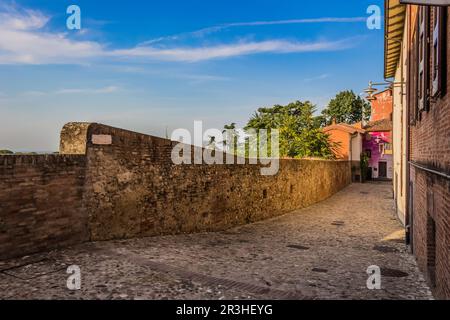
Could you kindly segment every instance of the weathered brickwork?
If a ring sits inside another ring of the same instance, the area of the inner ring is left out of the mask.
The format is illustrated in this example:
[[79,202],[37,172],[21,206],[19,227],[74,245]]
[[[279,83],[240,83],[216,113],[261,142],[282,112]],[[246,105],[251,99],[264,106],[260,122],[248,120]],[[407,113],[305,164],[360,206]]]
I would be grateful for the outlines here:
[[[450,299],[450,184],[449,180],[418,168],[411,167],[410,174],[410,180],[413,186],[413,191],[411,195],[414,203],[411,212],[413,223],[413,248],[420,267],[426,273],[430,283],[434,288],[435,297]],[[449,173],[450,169],[450,93],[450,69],[448,65],[450,54],[450,46],[447,45],[446,52],[447,62],[444,70],[447,76],[444,84],[443,93],[440,97],[430,99],[429,111],[420,111],[410,129],[410,160],[430,168],[434,168],[439,171]],[[447,39],[450,39],[450,24],[447,17],[446,28]],[[409,107],[410,113],[414,112],[415,105],[410,102]],[[417,11],[411,11],[412,20],[415,21]],[[416,27],[413,23],[412,32],[416,32]],[[450,9],[447,9],[447,16],[450,17]]]
[[218,230],[267,218],[305,207],[329,197],[351,183],[351,168],[349,161],[292,160],[281,160],[279,173],[274,176],[262,176],[259,165],[244,164],[240,165],[174,165],[171,160],[171,152],[175,143],[169,140],[97,124],[69,123],[62,130],[60,155],[42,156],[0,156],[0,259],[16,256],[90,240],[120,239],[156,235]]
[[[144,135],[100,125],[93,124],[89,130],[87,154],[88,161],[85,206],[89,215],[92,240],[101,240],[165,234],[218,230],[267,218],[310,205],[325,199],[349,184],[351,178],[349,161],[281,160],[279,173],[274,176],[262,176],[259,165],[173,165],[170,156],[174,143],[168,140]],[[94,135],[112,135],[112,145],[94,145],[89,138]]]
[[63,128],[60,135],[60,154],[77,154],[86,155],[86,145],[88,130],[90,123],[67,123]]
[[417,169],[412,171],[412,180],[414,184],[413,219],[413,241],[414,251],[419,265],[424,272],[437,298],[446,298],[450,297],[450,209],[449,201],[450,197],[450,183],[442,178],[427,174]]
[[85,163],[85,156],[32,155],[28,156],[0,156],[0,259],[59,247],[81,242],[88,239],[87,226],[87,218],[81,209],[81,203],[84,183]]

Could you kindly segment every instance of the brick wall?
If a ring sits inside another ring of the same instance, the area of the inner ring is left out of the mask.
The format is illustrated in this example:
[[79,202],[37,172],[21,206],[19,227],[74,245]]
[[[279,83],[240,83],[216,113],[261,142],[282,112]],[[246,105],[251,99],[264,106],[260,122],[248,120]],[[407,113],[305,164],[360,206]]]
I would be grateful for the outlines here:
[[84,184],[85,156],[32,155],[33,156],[0,156],[0,259],[46,250],[77,243],[88,239],[86,214],[81,210],[82,193]]
[[346,161],[298,160],[281,160],[279,173],[274,176],[262,176],[259,165],[174,165],[170,157],[174,142],[164,139],[97,124],[69,123],[62,130],[60,155],[24,156],[0,156],[0,259],[18,256],[91,240],[104,240],[189,232],[218,230],[271,217],[313,204],[326,198],[348,185],[351,179],[350,163]]
[[[173,165],[170,156],[174,143],[167,140],[100,125],[93,125],[89,128],[87,153],[88,165],[85,201],[85,206],[89,216],[91,236],[93,240],[101,240],[163,234],[218,230],[276,216],[298,208],[305,207],[328,197],[348,185],[351,178],[349,161],[293,160],[281,160],[279,173],[274,176],[263,176],[260,172],[260,165]],[[112,135],[111,145],[95,145],[90,137]]]
[[[450,192],[450,185],[449,180],[417,168],[412,167],[410,171],[410,180],[414,186],[412,195],[413,205],[411,212],[413,220],[413,248],[420,267],[425,273],[429,279],[430,284],[434,285],[434,292],[437,298],[450,298]],[[446,173],[450,173],[450,81],[450,68],[446,67],[447,78],[445,94],[441,98],[431,100],[429,111],[422,111],[410,129],[410,159],[415,162]],[[447,46],[447,66],[450,58],[450,46]],[[447,21],[447,39],[450,39],[450,26]],[[413,21],[417,12],[410,11]],[[410,112],[414,105],[409,104]],[[412,31],[416,29],[413,23]],[[448,14],[450,18],[450,8]]]
[[427,174],[421,170],[415,169],[411,169],[411,180],[414,184],[413,203],[413,239],[414,253],[417,259],[419,266],[426,276],[429,282],[432,287],[436,297],[441,298],[450,298],[450,292],[450,205],[449,201],[450,197],[450,182],[431,174]]

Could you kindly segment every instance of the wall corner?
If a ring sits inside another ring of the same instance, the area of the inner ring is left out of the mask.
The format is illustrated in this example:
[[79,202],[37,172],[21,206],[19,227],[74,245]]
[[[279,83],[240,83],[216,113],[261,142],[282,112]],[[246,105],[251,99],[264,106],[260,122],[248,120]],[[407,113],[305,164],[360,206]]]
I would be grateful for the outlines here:
[[60,145],[59,154],[86,154],[87,143],[88,137],[88,131],[90,127],[94,123],[78,122],[71,122],[64,125],[61,131],[60,138]]

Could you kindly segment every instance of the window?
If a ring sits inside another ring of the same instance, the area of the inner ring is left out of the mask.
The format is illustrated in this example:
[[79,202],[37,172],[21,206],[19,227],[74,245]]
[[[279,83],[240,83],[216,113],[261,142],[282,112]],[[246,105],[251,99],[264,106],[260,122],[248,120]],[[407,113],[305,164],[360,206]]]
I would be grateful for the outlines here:
[[445,30],[445,18],[446,8],[440,7],[434,7],[433,10],[432,33],[432,42],[431,51],[432,49],[431,71],[432,75],[431,76],[432,81],[431,82],[432,85],[431,94],[433,97],[437,97],[441,96],[443,87],[444,65],[443,61],[443,57],[445,53],[445,38],[444,34]]
[[421,6],[419,10],[418,21],[418,78],[418,111],[428,110],[428,96],[429,90],[428,85],[429,81],[428,64],[428,58],[429,48],[428,43],[429,38],[428,34],[429,16],[429,7],[425,7]]
[[392,155],[393,153],[393,151],[392,144],[388,143],[384,143],[383,154],[388,155]]
[[[417,64],[419,48],[418,43],[418,28],[412,28],[413,31],[412,38],[411,50],[409,50],[408,63],[408,75],[407,79],[408,89],[407,103],[409,110],[410,119],[409,120],[411,125],[415,125],[417,117],[418,111],[418,62]],[[410,27],[412,27],[412,23],[411,23]]]

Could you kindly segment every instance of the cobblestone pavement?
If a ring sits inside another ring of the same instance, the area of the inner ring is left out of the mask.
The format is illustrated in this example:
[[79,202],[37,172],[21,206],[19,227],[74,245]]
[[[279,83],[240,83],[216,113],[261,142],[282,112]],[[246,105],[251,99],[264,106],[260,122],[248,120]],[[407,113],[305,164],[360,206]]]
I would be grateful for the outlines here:
[[[393,217],[393,204],[391,188],[387,183],[354,184],[327,200],[307,208],[273,219],[231,229],[223,232],[168,236],[120,241],[89,243],[69,248],[0,263],[0,299],[7,299],[255,299],[433,299],[431,294],[411,255],[407,251],[403,243],[404,235],[401,224]],[[81,267],[81,291],[69,291],[66,286],[67,277],[66,268],[73,263]],[[368,275],[365,270],[372,265],[378,265],[382,269],[381,290],[369,290],[366,286]]]

